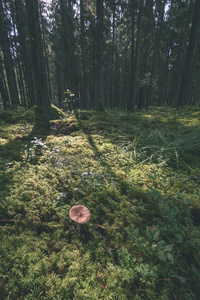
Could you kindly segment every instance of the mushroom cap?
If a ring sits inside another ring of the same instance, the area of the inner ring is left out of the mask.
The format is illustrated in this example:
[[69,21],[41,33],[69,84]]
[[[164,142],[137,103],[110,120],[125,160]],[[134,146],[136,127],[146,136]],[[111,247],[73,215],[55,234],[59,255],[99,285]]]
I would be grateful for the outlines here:
[[90,218],[90,212],[88,208],[82,205],[75,205],[77,206],[73,206],[70,210],[69,213],[69,217],[74,221],[78,223],[83,224],[88,222]]

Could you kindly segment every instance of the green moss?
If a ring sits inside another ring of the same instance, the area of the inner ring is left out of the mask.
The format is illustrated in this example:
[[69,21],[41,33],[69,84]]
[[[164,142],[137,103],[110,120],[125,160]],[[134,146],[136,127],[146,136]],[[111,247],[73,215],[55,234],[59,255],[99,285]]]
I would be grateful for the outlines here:
[[[39,119],[43,119],[43,108],[40,106],[34,106],[30,109],[18,108],[13,108],[5,111],[1,111],[0,114],[0,118],[1,122],[10,123],[29,122],[31,123],[35,122],[36,116],[38,120]],[[49,113],[50,120],[55,120],[64,118],[66,116],[64,112],[60,109],[54,105],[51,105]]]
[[[51,130],[48,135],[34,130],[32,121],[36,112],[34,107],[31,112],[26,111],[29,122],[8,124],[4,123],[0,132],[0,186],[0,256],[0,294],[5,299],[165,299],[190,299],[191,291],[197,298],[199,294],[199,274],[200,236],[198,220],[200,204],[199,199],[200,192],[199,177],[199,112],[188,109],[178,111],[166,108],[153,108],[148,112],[144,111],[128,114],[118,110],[104,112],[88,111],[80,111],[63,119],[59,111],[55,113],[57,120],[51,121]],[[91,210],[91,218],[89,222],[78,227],[69,217],[69,209],[76,204],[86,205]]]

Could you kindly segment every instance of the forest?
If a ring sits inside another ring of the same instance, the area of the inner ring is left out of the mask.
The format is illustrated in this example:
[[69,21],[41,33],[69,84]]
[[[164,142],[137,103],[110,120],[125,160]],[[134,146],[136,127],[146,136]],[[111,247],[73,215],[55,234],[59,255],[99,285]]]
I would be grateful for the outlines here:
[[200,0],[0,0],[0,299],[18,300],[86,300],[198,300],[200,293],[200,44]]

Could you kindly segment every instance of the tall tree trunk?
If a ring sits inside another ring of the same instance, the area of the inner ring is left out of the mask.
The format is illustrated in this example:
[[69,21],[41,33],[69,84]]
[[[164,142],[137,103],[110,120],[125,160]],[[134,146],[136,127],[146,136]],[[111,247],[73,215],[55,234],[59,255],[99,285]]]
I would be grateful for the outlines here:
[[[91,47],[91,58],[92,62],[91,67],[91,80],[90,99],[90,103],[92,108],[95,108],[95,102],[96,86],[96,72],[95,74],[96,66],[96,56],[95,58],[96,52],[96,45],[94,41],[93,44]],[[95,22],[94,20],[93,27],[93,39],[95,39]]]
[[22,71],[22,62],[20,58],[21,58],[20,47],[18,46],[17,39],[16,29],[14,25],[13,28],[14,37],[14,42],[11,49],[12,49],[12,56],[15,57],[15,71],[17,82],[18,91],[20,106],[24,107],[26,106],[25,91],[24,83],[24,79]]
[[15,0],[16,14],[16,23],[19,37],[19,41],[21,46],[21,50],[22,58],[24,69],[24,74],[26,79],[29,104],[30,107],[36,104],[35,92],[33,75],[32,71],[31,58],[30,48],[30,44],[27,43],[28,35],[27,21],[25,15],[22,0]]
[[[160,46],[162,33],[163,21],[164,14],[165,4],[166,1],[164,0],[163,3],[160,3],[158,11],[159,11],[159,14],[155,31],[154,41],[153,54],[151,66],[150,82],[149,83],[147,98],[146,103],[146,107],[147,107],[153,103],[153,86],[155,82],[156,78],[156,71],[160,65]],[[152,4],[152,15],[153,13],[153,2]]]
[[131,77],[130,90],[129,101],[128,99],[127,109],[131,111],[132,109],[133,111],[133,96],[135,80],[134,78],[135,66],[135,41],[134,43],[135,37],[135,5],[132,1],[131,6],[131,28],[132,36],[131,53]]
[[116,50],[115,68],[114,73],[114,87],[113,104],[113,108],[117,108],[119,103],[120,86],[120,59],[119,54]]
[[2,0],[0,0],[0,44],[2,47],[2,49],[4,57],[5,66],[7,77],[8,84],[11,102],[12,105],[15,106],[19,105],[19,99],[16,81],[13,65],[12,57],[11,55],[9,41],[8,35],[4,21],[5,17],[3,9]]
[[115,0],[114,0],[113,5],[112,23],[112,49],[111,66],[111,71],[110,88],[109,86],[110,94],[109,92],[110,98],[110,108],[114,108],[114,66],[116,54],[115,51],[115,34],[116,28],[115,30],[116,14],[116,5]]
[[26,105],[25,96],[25,92],[24,94],[25,89],[23,83],[24,79],[23,81],[23,76],[21,67],[20,62],[19,55],[18,53],[16,54],[17,56],[15,60],[16,60],[16,75],[18,86],[20,101],[20,106],[25,107]]
[[1,54],[0,52],[0,90],[2,97],[4,110],[5,109],[9,108],[10,105],[9,100],[9,96],[6,83],[5,80],[4,72],[3,68],[3,64]]
[[71,82],[71,75],[69,69],[69,61],[68,63],[69,57],[69,51],[68,38],[68,34],[67,30],[68,28],[67,11],[67,5],[66,0],[58,0],[60,1],[61,11],[62,24],[63,38],[64,50],[65,62],[65,66],[64,77],[66,81],[65,84],[67,87],[67,89],[71,90],[72,87]]
[[178,100],[178,106],[182,106],[188,103],[189,101],[189,97],[192,80],[191,81],[192,75],[192,69],[194,60],[195,48],[196,41],[200,22],[200,0],[196,0],[195,6],[194,8],[194,12],[191,30],[190,34],[190,38],[188,47],[187,52],[182,78],[180,92]]
[[72,0],[68,0],[68,34],[69,40],[68,38],[69,50],[69,63],[71,78],[71,88],[76,97],[80,96],[79,95],[78,81],[77,74],[77,64],[76,59],[77,61],[76,54],[75,36],[74,33],[73,12],[73,7]]
[[[174,106],[177,104],[179,97],[180,91],[183,72],[185,60],[187,53],[188,42],[190,33],[190,25],[191,21],[189,16],[186,20],[184,19],[181,21],[180,32],[177,45],[176,56],[175,60],[176,62],[174,66],[174,71],[170,79],[171,79],[171,90],[168,104]],[[171,5],[176,6],[176,5],[177,4],[172,2]],[[188,6],[188,0],[186,2]],[[182,9],[184,12],[183,8]]]
[[95,97],[96,103],[96,110],[103,111],[104,109],[103,87],[103,42],[104,44],[103,37],[103,0],[97,0],[96,12],[97,16],[96,33],[96,93]]
[[8,99],[6,93],[5,88],[2,77],[1,76],[0,74],[0,91],[2,98],[3,104],[3,108],[6,110],[8,107]]
[[63,106],[63,93],[62,80],[60,79],[63,79],[59,77],[61,77],[61,73],[57,64],[56,63],[55,70],[55,74],[56,72],[55,76],[57,87],[57,92],[58,102],[59,108],[62,108]]
[[31,0],[33,1],[26,0],[26,6],[28,22],[30,38],[31,46],[31,51],[33,63],[34,78],[35,82],[36,93],[37,105],[42,105],[44,114],[45,123],[47,128],[49,127],[49,109],[50,103],[48,87],[46,72],[42,38],[40,24],[39,11],[39,7],[38,0]]
[[[127,55],[125,55],[124,61],[123,74],[122,72],[123,76],[122,86],[121,99],[122,99],[121,108],[124,110],[128,109],[128,103],[130,96],[130,71],[131,71],[129,67],[130,63],[130,57]],[[125,46],[125,53],[128,53],[129,41],[128,39]]]
[[50,102],[52,99],[51,85],[50,78],[50,73],[49,64],[48,53],[47,40],[46,42],[47,35],[45,25],[44,18],[42,16],[42,11],[40,7],[41,22],[42,32],[42,38],[44,54],[44,58],[46,70],[47,82],[49,94]]
[[[160,71],[162,67],[162,75],[160,76],[159,83],[158,99],[157,105],[162,105],[160,106],[169,105],[169,102],[168,102],[170,98],[168,93],[169,89],[169,81],[168,77],[169,77],[168,71],[169,65],[169,60],[170,52],[169,48],[167,49],[166,50],[166,56],[165,61],[160,66]],[[158,73],[160,74],[161,71]]]
[[133,110],[134,110],[135,107],[137,94],[138,88],[139,73],[140,63],[142,39],[142,33],[143,15],[144,1],[142,0],[140,3],[138,19],[137,39],[136,46],[136,51],[134,61],[134,72],[132,76],[132,86],[131,97],[132,95],[130,102],[130,109]]
[[84,15],[84,5],[83,0],[80,0],[80,12],[81,30],[81,42],[82,60],[82,98],[84,98],[80,101],[84,104],[84,107],[89,108],[89,99],[88,80],[88,74],[86,68],[86,55],[85,38],[85,34]]

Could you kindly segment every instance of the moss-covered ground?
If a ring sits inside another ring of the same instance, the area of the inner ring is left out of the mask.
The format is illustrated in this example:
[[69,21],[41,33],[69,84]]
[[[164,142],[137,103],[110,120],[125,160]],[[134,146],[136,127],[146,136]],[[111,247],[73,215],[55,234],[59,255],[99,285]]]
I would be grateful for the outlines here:
[[[17,110],[1,113],[0,140],[0,299],[59,299],[90,300],[127,299],[198,300],[200,293],[200,108],[186,108],[179,110],[171,108],[153,108],[148,112],[143,111],[129,114],[121,111],[107,111],[103,113],[92,111],[80,111],[66,115],[58,110],[53,112],[50,131],[46,132],[39,126],[34,125],[36,109],[24,112]],[[77,204],[85,205],[91,211],[91,218],[89,222],[78,227],[68,216],[71,207]]]

